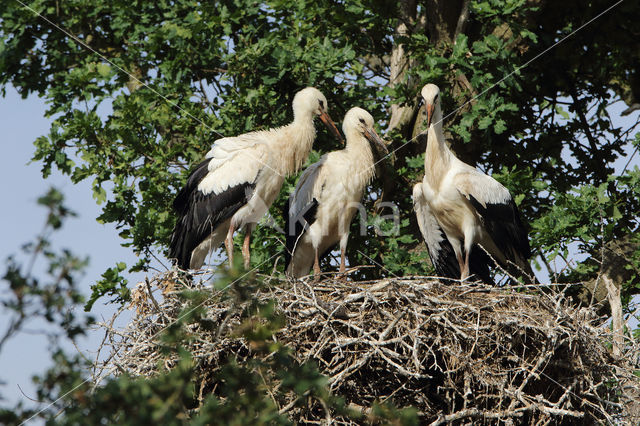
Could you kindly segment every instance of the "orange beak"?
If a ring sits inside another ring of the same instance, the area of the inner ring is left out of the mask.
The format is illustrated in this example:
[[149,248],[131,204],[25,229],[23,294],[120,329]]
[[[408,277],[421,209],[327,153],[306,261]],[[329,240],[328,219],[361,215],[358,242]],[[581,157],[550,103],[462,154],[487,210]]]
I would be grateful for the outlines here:
[[388,155],[389,152],[384,142],[373,128],[366,128],[364,133],[366,138],[372,143],[374,143],[383,151],[384,155]]
[[428,104],[426,105],[427,113],[427,129],[431,124],[431,122],[435,106],[434,104]]
[[320,115],[320,119],[336,138],[339,142],[341,142],[344,147],[345,142],[342,136],[334,123],[326,111],[322,110]]

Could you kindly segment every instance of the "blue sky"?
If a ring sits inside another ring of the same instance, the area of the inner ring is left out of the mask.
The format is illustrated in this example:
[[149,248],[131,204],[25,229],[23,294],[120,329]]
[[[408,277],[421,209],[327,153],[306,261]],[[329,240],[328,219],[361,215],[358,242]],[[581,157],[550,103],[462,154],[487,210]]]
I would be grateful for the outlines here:
[[[4,271],[4,261],[10,255],[17,253],[23,244],[34,240],[44,224],[46,210],[35,203],[52,185],[64,193],[67,206],[78,213],[78,217],[68,219],[61,231],[55,233],[52,238],[54,247],[71,249],[77,256],[88,255],[90,262],[79,288],[86,294],[90,294],[90,287],[108,267],[114,266],[117,261],[125,261],[128,265],[135,263],[135,257],[130,250],[121,246],[113,224],[101,225],[96,220],[101,208],[93,200],[89,180],[73,185],[68,178],[55,171],[47,180],[43,179],[40,170],[40,164],[29,162],[34,151],[33,142],[37,137],[48,133],[50,120],[44,117],[46,106],[43,100],[33,95],[24,101],[12,87],[8,87],[6,97],[0,99],[0,125],[2,129],[2,147],[4,155],[0,156],[0,169],[3,183],[0,187],[0,198],[4,200],[0,225],[2,240],[0,244],[0,257]],[[43,326],[40,322],[27,325],[28,333],[22,333],[16,338],[8,342],[0,355],[1,379],[6,381],[5,385],[0,384],[0,394],[10,401],[16,401],[22,397],[19,387],[30,397],[35,397],[31,380],[32,374],[44,372],[50,362],[46,338],[33,332]],[[78,342],[82,349],[97,348],[100,336],[93,332],[89,339],[83,339]],[[98,317],[111,316],[113,308],[104,306],[98,302],[93,311]],[[6,314],[0,310],[0,324],[5,324],[7,320]],[[4,332],[4,327],[0,327],[0,332]]]

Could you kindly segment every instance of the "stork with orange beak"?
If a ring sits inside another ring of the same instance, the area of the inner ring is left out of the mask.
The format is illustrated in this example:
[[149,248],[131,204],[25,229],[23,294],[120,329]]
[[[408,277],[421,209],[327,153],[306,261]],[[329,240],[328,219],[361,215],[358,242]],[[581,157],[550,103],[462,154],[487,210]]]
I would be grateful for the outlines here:
[[200,268],[209,252],[216,249],[224,242],[230,265],[233,259],[233,233],[243,226],[246,232],[242,250],[245,268],[250,266],[250,235],[257,222],[267,211],[277,196],[286,177],[298,171],[309,155],[316,133],[314,118],[318,116],[339,141],[342,137],[327,112],[328,107],[326,98],[320,91],[310,86],[298,92],[293,99],[294,120],[291,124],[273,129],[253,132],[234,137],[223,138],[216,141],[202,162],[191,173],[186,184],[175,197],[174,207],[179,216],[171,237],[169,257],[176,260],[181,269]]
[[[473,272],[479,279],[492,282],[488,267],[493,264],[486,252],[512,275],[520,276],[532,283],[535,277],[528,261],[531,255],[527,233],[521,221],[517,207],[509,191],[499,182],[458,159],[446,144],[442,126],[442,113],[438,87],[432,83],[423,87],[421,94],[426,105],[428,131],[425,158],[425,175],[423,181],[415,185],[413,191],[414,205],[419,225],[426,242],[436,270],[442,275],[454,278],[467,279]],[[451,253],[455,256],[458,268],[451,260]]]
[[375,175],[374,158],[371,145],[375,144],[382,152],[387,153],[385,144],[375,131],[373,117],[362,108],[354,107],[346,113],[343,123],[343,130],[346,137],[346,145],[344,149],[325,154],[320,160],[307,168],[300,177],[294,192],[289,199],[288,208],[285,213],[286,223],[286,238],[285,269],[289,276],[300,277],[308,274],[312,267],[316,278],[320,272],[319,259],[338,242],[341,254],[339,272],[345,272],[345,256],[350,224],[362,199],[365,187]]

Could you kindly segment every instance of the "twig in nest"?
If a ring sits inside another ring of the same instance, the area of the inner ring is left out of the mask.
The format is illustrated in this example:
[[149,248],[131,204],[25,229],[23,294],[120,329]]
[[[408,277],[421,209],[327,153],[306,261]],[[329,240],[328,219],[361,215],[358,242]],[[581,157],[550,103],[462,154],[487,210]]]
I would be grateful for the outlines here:
[[[445,284],[428,277],[407,277],[368,282],[348,282],[329,278],[313,284],[307,280],[281,281],[274,277],[263,277],[270,283],[253,296],[260,302],[276,300],[280,314],[286,318],[286,326],[276,333],[277,340],[291,348],[298,362],[315,362],[328,379],[330,391],[345,398],[346,405],[367,407],[376,401],[389,401],[399,407],[414,406],[420,414],[421,423],[437,425],[477,420],[490,421],[513,419],[530,424],[554,423],[570,417],[585,423],[627,421],[631,418],[623,401],[627,392],[640,388],[640,383],[632,372],[638,367],[638,345],[630,339],[625,347],[626,358],[613,359],[602,342],[611,340],[611,334],[601,317],[571,307],[560,293],[534,294],[476,284]],[[184,302],[177,295],[179,289],[204,289],[204,285],[179,281],[172,284],[177,290],[166,293],[157,306],[166,318],[140,311],[122,331],[107,327],[112,355],[100,368],[104,371],[124,371],[135,376],[150,376],[159,373],[158,367],[165,358],[159,354],[159,342],[151,337],[180,314]],[[226,359],[235,358],[240,362],[257,356],[242,338],[232,334],[241,322],[242,306],[232,306],[221,291],[206,300],[207,317],[219,325],[209,331],[194,326],[187,349],[192,353],[201,392],[220,392],[211,380],[212,372],[221,367]],[[261,372],[265,389],[281,410],[294,422],[352,424],[352,420],[336,413],[309,395],[283,394],[276,376],[266,370]],[[178,359],[168,357],[164,368],[172,368]],[[167,278],[161,277],[150,282],[158,283]]]

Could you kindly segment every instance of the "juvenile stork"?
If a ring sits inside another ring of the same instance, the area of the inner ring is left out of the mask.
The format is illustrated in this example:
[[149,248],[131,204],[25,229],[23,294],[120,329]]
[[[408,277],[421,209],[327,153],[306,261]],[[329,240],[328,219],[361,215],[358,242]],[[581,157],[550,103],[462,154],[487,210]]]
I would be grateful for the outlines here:
[[319,256],[325,253],[338,242],[341,251],[340,272],[345,272],[345,254],[350,224],[362,198],[365,187],[375,174],[374,159],[370,144],[375,142],[385,153],[387,151],[384,143],[373,128],[374,122],[373,118],[366,110],[356,107],[349,110],[345,115],[342,128],[346,138],[346,145],[344,149],[326,154],[317,162],[306,169],[301,176],[294,191],[289,200],[285,226],[286,238],[285,269],[289,276],[300,277],[308,274],[312,266],[315,277],[320,273]]
[[[420,92],[426,105],[428,131],[425,158],[425,175],[423,181],[415,186],[413,192],[416,214],[434,265],[439,273],[453,278],[451,272],[456,269],[452,264],[451,248],[457,261],[461,280],[467,279],[471,272],[486,282],[489,277],[488,266],[491,262],[482,248],[508,272],[533,281],[535,277],[528,262],[531,253],[528,238],[515,204],[508,190],[494,179],[459,160],[447,146],[442,128],[442,115],[438,86],[428,83]],[[444,242],[443,232],[449,245]]]
[[242,251],[245,267],[250,265],[250,235],[257,221],[266,213],[281,189],[285,177],[297,171],[307,158],[316,135],[314,117],[318,116],[341,142],[342,137],[327,112],[327,100],[320,91],[312,87],[307,87],[296,94],[293,100],[294,122],[279,128],[253,132],[234,137],[229,137],[216,140],[204,159],[191,173],[186,184],[178,193],[173,205],[179,216],[171,237],[169,257],[177,260],[178,266],[183,269],[200,268],[209,252],[219,247],[224,240],[230,266],[233,260],[233,233],[243,226],[246,230]]
[[[438,277],[458,279],[461,277],[460,268],[453,248],[447,239],[435,216],[433,214],[424,196],[422,189],[422,183],[417,183],[413,188],[413,197],[414,209],[418,222],[419,229],[424,238],[433,266]],[[496,285],[490,274],[489,265],[494,264],[491,260],[481,248],[476,245],[472,250],[470,254],[469,261],[470,275],[489,285]]]

